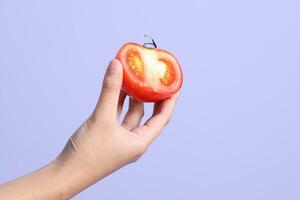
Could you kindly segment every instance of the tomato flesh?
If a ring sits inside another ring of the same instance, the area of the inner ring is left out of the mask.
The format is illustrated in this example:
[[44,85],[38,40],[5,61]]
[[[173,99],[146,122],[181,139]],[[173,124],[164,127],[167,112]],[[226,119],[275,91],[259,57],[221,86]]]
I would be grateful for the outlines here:
[[136,50],[132,49],[128,51],[126,56],[127,60],[127,64],[129,67],[132,73],[138,78],[142,80],[143,80],[144,68],[144,64],[139,54]]
[[172,65],[168,60],[164,59],[159,59],[160,61],[165,63],[166,67],[166,69],[163,77],[161,78],[160,79],[161,83],[167,86],[172,84],[175,81],[176,77],[175,71]]
[[176,58],[170,53],[164,50],[160,49],[152,49],[146,48],[138,44],[134,43],[127,43],[121,47],[116,57],[122,63],[123,67],[123,84],[122,89],[129,95],[133,97],[138,100],[145,102],[153,102],[160,101],[171,96],[175,93],[181,88],[182,84],[182,73],[181,68]]

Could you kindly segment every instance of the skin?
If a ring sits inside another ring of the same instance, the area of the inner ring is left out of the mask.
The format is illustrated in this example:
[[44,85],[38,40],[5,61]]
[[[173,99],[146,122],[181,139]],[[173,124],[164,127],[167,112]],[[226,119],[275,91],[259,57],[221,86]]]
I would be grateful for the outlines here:
[[17,179],[0,185],[0,199],[12,200],[34,200],[39,199],[48,200],[69,199],[89,186],[122,167],[130,163],[137,161],[146,151],[149,146],[167,124],[171,117],[178,96],[178,92],[170,98],[154,104],[153,110],[153,114],[142,126],[140,123],[144,113],[144,107],[142,103],[130,98],[129,104],[129,108],[122,122],[118,122],[126,94],[121,91],[122,81],[122,68],[121,63],[117,60],[111,60],[103,81],[101,94],[94,110],[90,116],[78,129],[71,137],[66,144],[62,152],[52,161],[41,169]]

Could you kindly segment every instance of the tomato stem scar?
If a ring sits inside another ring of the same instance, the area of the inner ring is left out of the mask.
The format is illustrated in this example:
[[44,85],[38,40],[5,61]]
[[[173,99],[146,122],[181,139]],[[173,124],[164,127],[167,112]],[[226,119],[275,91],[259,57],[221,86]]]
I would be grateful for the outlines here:
[[[153,49],[157,48],[157,46],[153,38],[146,34],[145,33],[144,37],[147,37],[151,39],[152,41],[152,43],[145,43],[144,42],[143,47],[149,49]],[[149,45],[152,45],[152,47],[147,46]]]

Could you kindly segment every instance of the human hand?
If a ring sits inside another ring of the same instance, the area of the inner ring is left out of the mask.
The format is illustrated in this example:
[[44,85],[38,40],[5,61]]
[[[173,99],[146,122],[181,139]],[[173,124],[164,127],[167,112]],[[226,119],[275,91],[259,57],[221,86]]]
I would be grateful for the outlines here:
[[0,199],[15,200],[56,199],[69,199],[90,185],[101,179],[114,171],[127,164],[135,161],[145,152],[150,144],[159,134],[169,121],[179,93],[161,102],[155,103],[152,116],[148,119],[144,125],[140,125],[144,112],[144,104],[133,99],[129,99],[129,108],[121,124],[118,123],[118,119],[122,110],[126,94],[121,91],[122,81],[122,66],[118,60],[113,60],[110,64],[104,78],[102,90],[99,100],[92,114],[71,137],[68,141],[65,147],[58,157],[44,167],[32,173],[25,176],[0,185]]
[[[72,188],[74,189],[65,191],[65,196],[71,196],[86,187],[125,165],[135,161],[142,155],[143,155],[151,143],[159,134],[169,121],[171,117],[178,95],[177,94],[168,99],[154,104],[153,114],[143,125],[139,125],[144,114],[144,104],[131,98],[129,99],[129,108],[121,124],[118,120],[126,97],[125,93],[121,91],[122,81],[122,68],[121,63],[117,60],[113,60],[109,65],[103,81],[102,91],[94,112],[73,135],[69,140],[64,149],[55,161],[65,169],[62,171],[68,171],[70,176],[76,175],[70,183],[65,179],[67,185],[71,183],[72,187],[65,186],[65,188]],[[75,180],[80,180],[79,184]]]

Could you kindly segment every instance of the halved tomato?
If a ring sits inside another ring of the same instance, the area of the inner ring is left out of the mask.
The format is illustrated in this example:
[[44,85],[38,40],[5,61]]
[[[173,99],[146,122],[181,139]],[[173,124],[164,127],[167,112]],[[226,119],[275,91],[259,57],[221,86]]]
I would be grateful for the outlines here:
[[182,85],[183,79],[182,71],[179,63],[175,57],[168,51],[156,48],[149,48],[136,43],[125,43],[120,49],[117,54],[116,58],[122,63],[123,67],[123,83],[122,88],[128,95],[133,97],[138,100],[144,102],[155,102],[160,101],[167,98],[171,96],[175,93],[180,89]]

